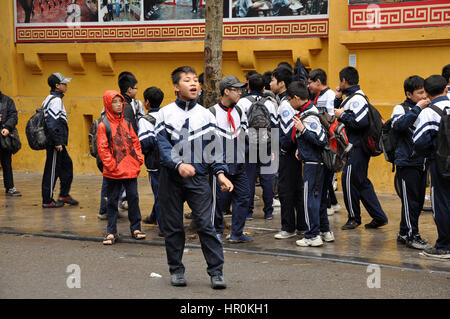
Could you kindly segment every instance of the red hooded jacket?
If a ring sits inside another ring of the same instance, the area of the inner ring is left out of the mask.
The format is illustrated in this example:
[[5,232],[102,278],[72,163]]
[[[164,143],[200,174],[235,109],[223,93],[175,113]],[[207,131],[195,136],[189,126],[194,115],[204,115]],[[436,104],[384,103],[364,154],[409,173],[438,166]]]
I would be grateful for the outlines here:
[[140,167],[144,162],[142,154],[140,142],[131,125],[129,127],[123,117],[123,107],[120,115],[113,112],[112,107],[112,101],[114,97],[119,96],[125,100],[121,94],[113,90],[109,90],[104,93],[103,100],[106,115],[111,127],[111,140],[109,144],[106,132],[105,125],[102,121],[98,126],[97,133],[97,144],[98,154],[103,164],[103,176],[113,179],[126,179],[137,178],[140,172]]

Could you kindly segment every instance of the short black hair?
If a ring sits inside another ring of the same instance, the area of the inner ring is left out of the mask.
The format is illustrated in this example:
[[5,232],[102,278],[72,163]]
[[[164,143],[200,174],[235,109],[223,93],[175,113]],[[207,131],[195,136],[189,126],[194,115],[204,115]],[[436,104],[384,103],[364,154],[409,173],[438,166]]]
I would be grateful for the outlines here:
[[53,92],[54,91],[56,90],[56,85],[59,84],[60,84],[60,79],[54,75],[53,74],[48,77],[48,84]]
[[309,99],[309,92],[306,85],[302,82],[298,81],[294,81],[288,86],[287,91],[286,93],[288,97],[292,98],[297,95],[300,99],[305,100]]
[[318,80],[320,80],[323,85],[326,85],[327,83],[327,76],[326,72],[322,69],[318,68],[310,72],[308,76],[309,79],[314,82]]
[[288,69],[292,72],[293,70],[293,68],[291,64],[287,62],[282,61],[284,62],[280,62],[277,66],[277,68],[282,67],[284,67]]
[[446,88],[448,83],[443,76],[439,75],[433,75],[424,80],[424,88],[427,93],[432,97],[439,95],[443,93],[444,93],[445,89]]
[[272,71],[266,71],[266,73],[265,71],[263,75],[264,81],[264,86],[266,90],[270,90],[270,84],[272,76]]
[[404,82],[404,88],[405,96],[407,92],[410,92],[411,94],[416,90],[420,89],[424,87],[424,80],[422,77],[415,75],[411,76],[409,76]]
[[264,87],[264,79],[262,75],[258,73],[251,75],[248,79],[248,84],[250,91],[254,91],[259,92],[263,91]]
[[164,94],[160,88],[153,86],[148,88],[144,91],[143,97],[144,95],[144,101],[149,101],[151,108],[159,108],[164,98]]
[[126,71],[120,74],[118,78],[118,85],[120,90],[122,94],[125,94],[127,92],[128,88],[134,88],[134,87],[138,82],[134,75],[130,72]]
[[179,67],[172,72],[171,75],[172,83],[174,84],[178,84],[181,78],[181,74],[184,73],[192,73],[197,74],[197,73],[193,67],[187,66],[181,66],[183,67]]
[[357,85],[359,82],[359,75],[357,69],[353,67],[349,66],[344,68],[340,71],[339,76],[340,81],[342,81],[344,78],[348,83],[350,85]]
[[292,70],[291,72],[288,68],[281,66],[282,67],[278,67],[273,71],[272,75],[277,81],[278,82],[284,81],[286,88],[291,84],[292,80],[292,75],[293,77]]
[[246,75],[246,81],[248,81],[251,76],[256,74],[260,74],[258,72],[254,70],[251,70],[247,72]]
[[448,84],[450,77],[450,64],[449,64],[445,66],[444,66],[442,71],[442,75],[447,82]]
[[198,77],[198,79],[201,85],[202,84],[203,86],[204,82],[204,73],[201,73]]

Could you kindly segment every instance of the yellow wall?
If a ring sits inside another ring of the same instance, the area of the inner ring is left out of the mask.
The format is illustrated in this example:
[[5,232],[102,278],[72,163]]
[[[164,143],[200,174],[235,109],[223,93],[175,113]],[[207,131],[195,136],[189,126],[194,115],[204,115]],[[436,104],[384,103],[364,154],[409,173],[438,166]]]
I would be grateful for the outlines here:
[[[32,151],[28,146],[24,132],[26,122],[48,93],[47,77],[54,72],[60,72],[73,79],[64,100],[68,115],[70,133],[68,150],[73,160],[75,174],[98,173],[94,159],[89,156],[87,136],[91,119],[97,118],[102,108],[101,96],[106,89],[117,89],[117,75],[126,70],[136,74],[140,99],[145,88],[154,85],[160,87],[165,93],[164,103],[170,103],[174,98],[169,72],[181,65],[192,65],[200,73],[203,67],[203,43],[199,41],[128,43],[14,44],[14,13],[12,1],[9,6],[3,8],[0,26],[0,89],[15,100],[19,113],[18,127],[23,143],[23,149],[13,158],[15,170],[43,171],[45,152]],[[402,83],[407,76],[417,74],[424,77],[441,72],[442,67],[450,62],[449,27],[390,30],[360,31],[348,31],[348,15],[347,0],[332,0],[330,6],[329,39],[312,38],[269,40],[225,40],[223,44],[223,75],[233,74],[242,79],[247,71],[253,69],[262,72],[273,69],[281,61],[295,62],[297,56],[312,69],[320,67],[328,72],[330,88],[337,87],[339,70],[348,65],[349,54],[356,54],[361,87],[385,118],[389,118],[393,105],[403,100]],[[391,166],[381,156],[371,160],[369,175],[378,192],[393,192]]]

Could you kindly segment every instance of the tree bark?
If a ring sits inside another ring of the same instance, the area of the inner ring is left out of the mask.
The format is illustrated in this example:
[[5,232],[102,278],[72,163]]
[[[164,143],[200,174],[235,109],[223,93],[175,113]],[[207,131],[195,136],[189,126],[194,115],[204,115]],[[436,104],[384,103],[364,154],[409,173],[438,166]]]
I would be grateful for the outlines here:
[[220,97],[219,85],[222,75],[222,48],[223,16],[223,0],[206,1],[205,29],[204,52],[204,96],[203,101],[204,107],[209,107],[217,103]]

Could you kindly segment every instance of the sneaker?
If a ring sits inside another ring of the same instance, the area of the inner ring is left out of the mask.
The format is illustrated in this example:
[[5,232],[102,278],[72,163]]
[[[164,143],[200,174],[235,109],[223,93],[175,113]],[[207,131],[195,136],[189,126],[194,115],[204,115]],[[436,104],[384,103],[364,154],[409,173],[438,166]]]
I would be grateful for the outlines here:
[[273,238],[280,239],[286,239],[294,237],[297,235],[296,232],[292,232],[292,233],[285,231],[281,231],[273,236],[275,237]]
[[450,259],[450,250],[438,249],[434,247],[429,247],[431,248],[427,248],[423,251],[423,255],[430,257],[432,257],[442,259]]
[[335,210],[333,211],[336,212],[337,212],[341,210],[343,208],[338,204],[334,205],[331,205],[331,209]]
[[219,240],[222,245],[223,239],[222,234],[216,234],[217,239]]
[[400,235],[400,232],[397,236],[397,242],[402,244],[406,244],[407,240],[407,235]]
[[254,201],[256,201],[260,199],[261,198],[257,195],[254,195]]
[[126,200],[121,202],[120,201],[119,208],[124,210],[128,210],[128,204]]
[[103,220],[107,220],[107,214],[105,213],[103,214],[98,214],[97,217],[98,219]]
[[226,284],[224,277],[221,275],[213,275],[215,276],[211,276],[211,287],[214,289],[224,289],[227,287]]
[[46,203],[42,204],[42,207],[45,208],[58,208],[64,206],[64,203],[62,202],[56,202],[53,200],[52,202],[48,203]]
[[8,189],[6,192],[6,196],[10,196],[17,197],[22,196],[22,194],[17,189],[13,187],[13,188]]
[[78,205],[80,203],[74,199],[69,195],[67,196],[61,196],[58,198],[58,202],[62,202],[64,204],[68,204],[74,206]]
[[334,209],[330,208],[327,208],[327,215],[330,216],[334,215],[335,212]]
[[406,241],[406,245],[407,247],[416,249],[423,250],[431,247],[426,239],[422,239],[420,235],[418,234],[417,234],[411,239],[407,239]]
[[143,223],[148,224],[155,224],[155,225],[157,224],[156,219],[154,216],[148,215],[150,216],[145,217],[142,221]]
[[335,238],[333,232],[329,231],[327,232],[322,233],[321,231],[320,235],[323,241],[328,242],[334,242],[335,240]]
[[246,219],[248,221],[250,221],[254,219],[252,214],[251,214],[247,216]]
[[231,235],[228,240],[231,243],[242,243],[249,242],[253,241],[253,238],[249,236],[248,236],[244,233],[243,233],[239,236],[237,236]]
[[365,228],[368,229],[374,229],[378,228],[387,224],[387,222],[382,221],[378,221],[374,219],[369,223],[364,225]]
[[264,216],[264,219],[268,220],[272,220],[273,218],[273,214],[269,215]]
[[274,198],[273,201],[272,206],[275,207],[280,207],[281,205],[279,200]]
[[179,287],[183,287],[187,285],[187,283],[183,273],[177,273],[175,274],[171,274],[171,285],[174,286]]
[[297,240],[296,243],[298,246],[305,247],[311,246],[314,247],[319,247],[323,245],[323,242],[321,236],[318,235],[318,236],[308,239],[309,238],[304,238],[300,240]]
[[192,212],[188,213],[187,213],[183,216],[187,219],[192,219]]
[[336,179],[333,183],[333,189],[335,192],[338,188],[338,184]]
[[358,222],[354,219],[350,219],[340,228],[343,230],[355,229],[357,227],[362,223]]
[[223,212],[223,217],[226,218],[231,218],[232,216],[232,212],[230,211],[227,211]]

